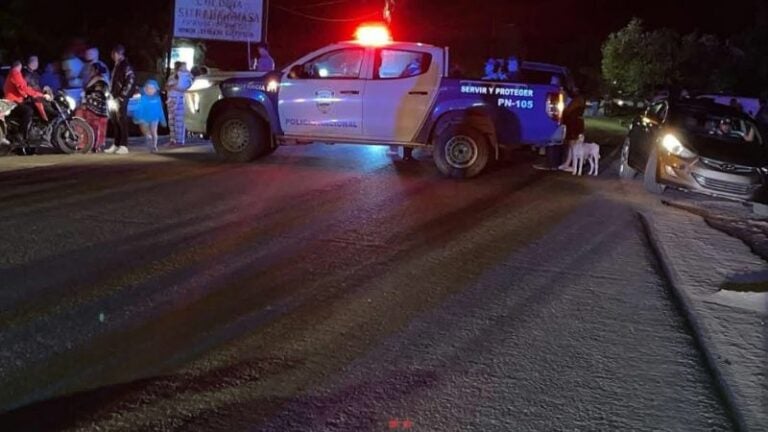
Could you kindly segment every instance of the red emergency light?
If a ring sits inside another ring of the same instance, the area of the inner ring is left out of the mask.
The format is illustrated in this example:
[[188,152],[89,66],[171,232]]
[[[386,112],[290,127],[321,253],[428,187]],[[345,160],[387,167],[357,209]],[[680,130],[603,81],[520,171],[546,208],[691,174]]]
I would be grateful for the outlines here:
[[386,25],[377,23],[371,23],[367,24],[363,24],[358,27],[355,33],[356,40],[363,45],[370,46],[382,46],[392,41],[391,33]]

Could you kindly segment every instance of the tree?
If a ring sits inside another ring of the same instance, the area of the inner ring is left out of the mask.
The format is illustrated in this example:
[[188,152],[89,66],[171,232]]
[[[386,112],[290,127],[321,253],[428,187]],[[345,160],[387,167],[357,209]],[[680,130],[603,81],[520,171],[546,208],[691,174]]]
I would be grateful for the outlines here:
[[634,18],[625,28],[609,36],[602,49],[603,55],[602,69],[604,78],[613,90],[621,94],[634,97],[647,97],[657,87],[674,88],[683,88],[693,91],[711,92],[720,91],[735,91],[742,83],[744,51],[730,42],[724,42],[715,36],[695,33],[682,36],[668,29],[645,30],[641,21]]
[[673,85],[678,79],[677,59],[676,54],[679,48],[678,42],[679,38],[673,31],[663,30],[652,32],[646,32],[640,19],[635,18],[624,28],[617,32],[610,34],[602,49],[603,56],[602,69],[604,78],[614,90],[623,95],[634,97],[645,97],[655,88],[660,85]]

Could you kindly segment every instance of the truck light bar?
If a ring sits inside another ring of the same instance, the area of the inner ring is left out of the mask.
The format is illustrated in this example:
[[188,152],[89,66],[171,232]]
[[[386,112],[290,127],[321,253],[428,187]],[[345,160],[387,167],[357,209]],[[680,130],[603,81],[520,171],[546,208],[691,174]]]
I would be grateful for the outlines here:
[[355,36],[356,40],[363,45],[370,46],[382,46],[392,41],[392,37],[388,28],[383,24],[363,24],[356,29]]

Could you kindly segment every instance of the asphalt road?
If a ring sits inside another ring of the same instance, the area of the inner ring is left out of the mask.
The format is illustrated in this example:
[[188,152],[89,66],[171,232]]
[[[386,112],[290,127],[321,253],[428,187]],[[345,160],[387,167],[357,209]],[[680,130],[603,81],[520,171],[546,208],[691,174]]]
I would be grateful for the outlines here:
[[640,185],[623,185],[609,175],[589,179],[532,171],[529,153],[520,152],[485,176],[467,183],[441,179],[425,155],[415,162],[392,161],[381,147],[311,146],[282,149],[262,162],[245,165],[219,164],[205,148],[158,155],[43,157],[0,159],[0,388],[0,430],[144,430],[357,431],[732,430],[732,424],[688,328],[675,305],[647,244],[633,208],[644,204]]

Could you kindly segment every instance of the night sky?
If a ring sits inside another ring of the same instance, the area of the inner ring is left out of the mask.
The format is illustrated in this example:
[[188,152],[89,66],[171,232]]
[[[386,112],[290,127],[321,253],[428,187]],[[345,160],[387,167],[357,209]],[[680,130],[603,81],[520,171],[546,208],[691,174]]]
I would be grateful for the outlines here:
[[[727,37],[753,25],[758,7],[765,0],[732,0],[719,7],[705,7],[691,0],[490,0],[398,0],[393,23],[395,38],[452,46],[455,58],[477,63],[481,57],[515,51],[530,59],[565,63],[576,69],[583,66],[599,66],[601,45],[608,34],[621,28],[634,16],[640,17],[651,27],[669,27],[685,34],[695,30]],[[298,17],[273,6],[270,39],[276,50],[291,58],[320,45],[349,37],[354,27],[353,23],[329,23]],[[341,1],[322,6],[306,6],[325,2],[321,0],[285,1],[272,3],[323,17],[339,18],[361,16],[380,8],[384,1]]]
[[[393,31],[397,39],[445,45],[452,47],[453,58],[467,70],[479,68],[487,56],[513,53],[529,59],[562,63],[576,70],[588,66],[597,69],[600,63],[600,46],[610,32],[620,29],[634,16],[640,17],[651,27],[670,27],[683,33],[695,30],[727,37],[755,24],[759,5],[765,10],[767,0],[731,0],[718,7],[706,6],[692,0],[398,0],[394,18]],[[385,0],[270,0],[269,40],[279,65],[284,65],[309,52],[328,43],[350,38],[359,22],[353,18],[374,14],[379,18]],[[54,13],[42,11],[36,19],[42,25],[58,27],[60,36],[53,43],[61,42],[69,36],[89,37],[89,29],[100,21],[98,13],[112,13],[103,0],[71,0],[59,5],[68,9]],[[243,44],[209,43],[209,63],[226,68],[244,68],[246,61],[246,51]],[[148,14],[168,15],[171,0],[131,0],[122,11],[140,18]],[[98,45],[107,45],[114,41],[92,41]],[[25,47],[25,51],[37,51],[40,47]],[[1,12],[8,0],[0,0]],[[120,34],[132,34],[130,30],[121,29]],[[62,15],[70,15],[65,26]],[[306,18],[307,14],[320,19]]]

